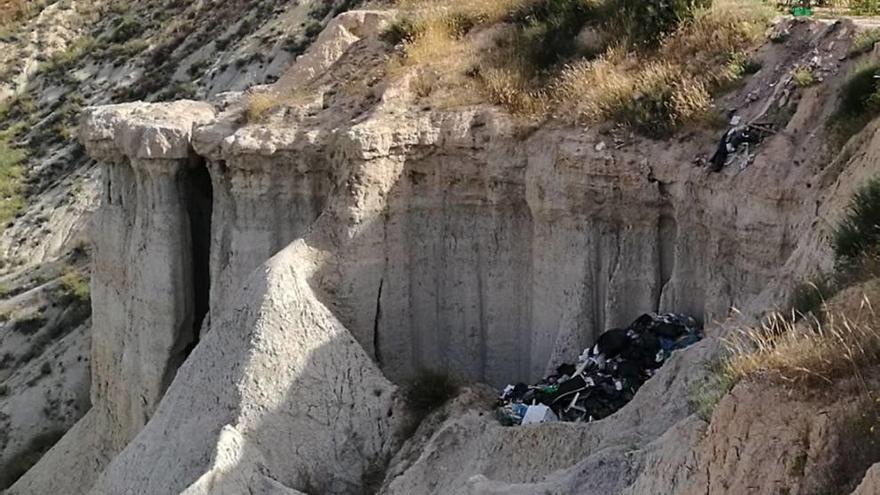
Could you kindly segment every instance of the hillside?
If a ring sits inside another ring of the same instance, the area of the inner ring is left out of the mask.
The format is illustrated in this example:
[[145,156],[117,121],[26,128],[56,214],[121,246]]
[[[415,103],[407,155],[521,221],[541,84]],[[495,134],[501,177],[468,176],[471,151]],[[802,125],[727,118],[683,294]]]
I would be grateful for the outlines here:
[[[813,19],[784,17],[754,0],[672,2],[668,10],[629,0],[400,1],[396,2],[62,2],[31,4],[0,36],[4,90],[0,142],[4,319],[0,340],[0,488],[10,494],[81,493],[532,494],[875,493],[880,460],[875,374],[880,347],[876,316],[880,209],[876,29],[871,18],[842,18],[823,11]],[[699,342],[668,354],[622,404],[604,419],[515,426],[499,424],[494,397],[505,384],[533,383],[575,362],[611,329],[631,329],[640,314],[685,314],[701,327]]]

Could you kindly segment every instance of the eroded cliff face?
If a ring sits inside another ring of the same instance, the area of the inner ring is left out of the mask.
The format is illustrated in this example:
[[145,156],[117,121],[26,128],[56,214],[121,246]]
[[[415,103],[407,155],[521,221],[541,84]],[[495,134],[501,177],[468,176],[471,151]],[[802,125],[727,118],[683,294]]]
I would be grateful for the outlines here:
[[194,233],[200,220],[197,211],[200,192],[196,186],[198,170],[205,165],[190,152],[189,137],[193,125],[213,118],[214,110],[206,105],[179,103],[168,106],[167,113],[183,117],[176,120],[163,119],[163,115],[134,107],[131,112],[122,114],[94,113],[88,129],[89,149],[104,162],[102,204],[95,218],[95,259],[115,259],[118,263],[95,263],[92,286],[95,310],[93,321],[93,404],[112,404],[114,443],[120,450],[147,421],[190,346],[197,340],[204,313],[197,314],[195,255],[204,256],[193,249],[200,241]]
[[[196,330],[182,331],[192,304],[195,328],[210,303],[205,299],[184,300],[188,291],[201,298],[209,293],[198,285],[209,281],[208,257],[197,257],[190,283],[170,288],[168,278],[156,285],[166,291],[152,302],[148,285],[189,265],[179,252],[181,234],[168,237],[169,257],[179,267],[166,269],[158,258],[155,266],[120,268],[138,255],[132,244],[155,242],[143,230],[165,228],[162,214],[149,218],[142,211],[121,219],[108,208],[100,213],[112,235],[96,242],[107,257],[121,261],[117,267],[102,264],[98,291],[102,292],[100,342],[95,343],[97,373],[90,377],[89,263],[93,215],[102,199],[101,168],[87,155],[76,134],[82,107],[135,100],[162,101],[183,98],[205,98],[277,80],[336,14],[359,4],[349,0],[248,0],[223,2],[147,0],[138,2],[53,0],[14,2],[13,10],[25,6],[28,13],[14,23],[0,18],[0,152],[3,156],[5,194],[0,218],[0,363],[0,490],[4,489],[90,409],[92,400],[106,410],[107,396],[118,398],[120,411],[100,415],[114,446],[99,447],[101,454],[65,455],[64,462],[82,459],[87,471],[100,471],[105,463],[96,459],[114,455],[145,422],[187,351]],[[210,217],[210,177],[205,167],[180,166],[196,174],[169,172],[193,185],[178,185],[198,194],[184,194],[190,218]],[[160,175],[148,161],[116,168],[119,195],[136,197],[138,176],[146,177],[140,196],[167,194],[148,177]],[[149,349],[149,339],[133,340],[124,354],[119,328],[151,329],[153,313],[169,312],[154,321],[166,336]],[[190,221],[195,252],[208,252],[210,221]],[[70,298],[64,277],[78,283],[78,297]],[[78,453],[79,445],[93,446],[92,439],[66,443]],[[141,315],[128,322],[127,308],[136,306]],[[138,269],[139,288],[128,291]],[[142,256],[158,255],[153,247],[145,247]],[[166,230],[173,233],[186,226],[179,222]],[[0,17],[8,16],[9,2],[4,3]],[[252,268],[269,257],[260,253]],[[61,479],[57,487],[46,490],[69,489]],[[96,425],[96,413],[83,423]],[[143,383],[128,389],[124,383]],[[112,238],[126,231],[119,242]],[[134,221],[142,222],[135,234]]]
[[[716,349],[732,306],[752,316],[777,301],[789,281],[827,258],[822,250],[823,226],[857,183],[874,169],[874,126],[849,146],[852,153],[826,167],[826,149],[815,140],[828,108],[815,103],[833,95],[834,84],[772,101],[796,115],[758,149],[748,167],[711,174],[693,160],[713,148],[718,133],[693,131],[673,144],[643,139],[620,129],[525,125],[489,106],[443,111],[414,107],[406,78],[376,88],[368,106],[349,105],[334,84],[314,75],[348,70],[386,50],[374,37],[389,17],[383,13],[360,12],[343,15],[329,29],[343,34],[320,41],[288,77],[305,87],[318,80],[318,104],[279,112],[261,124],[242,121],[246,97],[214,103],[128,104],[91,109],[82,132],[90,153],[101,162],[104,195],[95,223],[93,411],[10,493],[49,493],[60,471],[77,479],[74,493],[241,493],[247,489],[359,494],[391,462],[382,493],[646,493],[667,493],[701,484],[689,469],[707,425],[688,406],[687,391]],[[712,338],[674,357],[619,414],[595,423],[504,429],[483,411],[467,407],[408,445],[409,457],[398,455],[403,427],[395,384],[422,368],[445,370],[467,380],[497,384],[537,378],[563,360],[571,360],[603,330],[625,325],[644,311],[689,312],[704,321]],[[760,114],[765,104],[746,95],[787,73],[797,56],[764,71],[726,101],[747,116]],[[821,45],[823,58],[839,58],[838,27],[801,25],[804,55]],[[80,474],[90,458],[100,467],[123,446],[103,473]]]

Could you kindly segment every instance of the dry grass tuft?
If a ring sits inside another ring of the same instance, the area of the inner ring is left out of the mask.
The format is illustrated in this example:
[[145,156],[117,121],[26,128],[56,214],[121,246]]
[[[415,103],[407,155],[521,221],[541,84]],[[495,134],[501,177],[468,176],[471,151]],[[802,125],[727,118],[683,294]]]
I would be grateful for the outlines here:
[[658,57],[682,68],[683,72],[692,75],[699,75],[704,83],[711,87],[723,85],[742,75],[735,67],[732,71],[730,62],[736,62],[737,56],[756,44],[764,37],[765,28],[774,15],[773,10],[764,4],[748,0],[716,0],[710,8],[698,12],[693,21],[683,26],[662,42]]
[[19,20],[30,12],[30,6],[26,0],[0,0],[0,27],[6,26],[6,25]]
[[[746,329],[726,342],[732,356],[727,363],[727,372],[736,379],[758,374],[763,374],[793,383],[809,383],[824,382],[830,384],[836,379],[852,376],[861,376],[864,370],[880,362],[880,316],[876,313],[871,301],[872,297],[859,288],[851,288],[836,300],[854,300],[858,303],[826,308],[824,321],[796,321],[788,315],[774,314],[760,327]],[[879,292],[874,284],[874,296]]]
[[418,18],[427,22],[440,21],[454,26],[457,22],[496,23],[501,21],[512,11],[525,5],[529,0],[396,0],[395,5],[399,9],[418,13]]
[[280,101],[278,96],[272,93],[254,93],[248,99],[248,103],[246,111],[246,118],[248,123],[252,123],[260,121],[268,112],[279,105]]
[[514,68],[488,68],[481,73],[482,87],[490,102],[504,107],[514,114],[528,116],[542,115],[548,113],[550,105],[546,92],[533,89],[531,82],[526,74]]
[[682,72],[678,66],[657,60],[641,66],[635,58],[615,63],[612,58],[603,57],[595,61],[583,62],[566,67],[562,72],[554,88],[554,95],[562,114],[577,120],[592,121],[609,118],[625,123],[650,135],[663,135],[683,123],[697,120],[710,109],[711,99],[706,85],[698,78]]

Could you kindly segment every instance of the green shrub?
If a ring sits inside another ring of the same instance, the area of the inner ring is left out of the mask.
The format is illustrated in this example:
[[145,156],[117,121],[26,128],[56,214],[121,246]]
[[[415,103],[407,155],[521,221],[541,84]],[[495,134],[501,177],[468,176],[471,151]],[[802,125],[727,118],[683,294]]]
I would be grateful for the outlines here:
[[617,13],[615,17],[621,24],[621,28],[634,44],[655,45],[666,35],[676,30],[681,23],[689,21],[693,18],[698,9],[711,7],[712,0],[612,0],[613,4]]
[[632,127],[644,135],[656,138],[666,137],[685,122],[696,120],[709,109],[711,98],[704,85],[697,81],[684,78],[671,67],[665,66],[657,66],[652,69],[644,71],[636,80],[635,93],[629,98],[622,99],[614,110],[613,118]]
[[531,65],[539,69],[547,68],[573,55],[576,44],[576,37],[590,17],[598,13],[596,9],[583,0],[539,0],[530,3],[512,15],[515,22],[521,26],[518,43],[518,51],[526,57]]
[[834,277],[824,274],[822,274],[809,281],[801,282],[796,285],[789,298],[788,303],[789,310],[796,319],[811,314],[815,317],[821,319],[821,310],[824,302],[828,300],[838,292],[838,285]]
[[880,177],[875,177],[855,193],[847,209],[845,217],[834,232],[833,245],[838,265],[844,267],[857,263],[865,256],[874,253],[880,244]]
[[38,72],[47,75],[62,76],[76,65],[76,63],[89,54],[98,45],[93,37],[85,37],[77,40],[65,51],[53,55],[50,59],[39,66]]
[[15,97],[9,99],[0,104],[0,121],[9,120],[26,120],[36,109],[36,104],[29,93],[24,93]]
[[869,122],[880,113],[880,93],[878,93],[878,77],[880,77],[880,65],[870,64],[861,67],[854,72],[841,87],[838,99],[837,108],[830,118],[828,124],[834,140],[838,145],[842,145],[852,136],[858,132]]
[[732,388],[735,384],[735,378],[726,361],[719,359],[708,363],[707,368],[707,373],[703,380],[692,383],[688,390],[688,402],[692,410],[704,421],[710,421],[715,408],[720,401]]
[[144,32],[145,27],[138,19],[131,15],[125,15],[114,20],[113,24],[113,29],[107,39],[108,43],[119,44],[124,43],[138,36]]
[[380,39],[392,45],[396,45],[403,42],[411,41],[418,33],[420,29],[417,23],[411,17],[401,17],[394,22],[380,35]]
[[90,289],[89,280],[76,270],[70,268],[60,279],[60,287],[64,299],[68,302],[88,303],[90,300]]
[[856,56],[871,51],[875,43],[880,40],[880,28],[873,28],[858,32],[853,39],[849,53],[850,56]]
[[426,416],[442,406],[457,394],[459,387],[457,382],[449,375],[431,370],[424,369],[417,372],[415,376],[405,383],[403,389],[406,403],[407,413],[402,431],[403,438],[409,438],[415,433]]
[[0,140],[0,233],[4,230],[7,223],[16,216],[24,206],[23,187],[22,183],[24,175],[23,163],[26,155],[24,151],[13,146],[7,140]]
[[413,414],[423,417],[441,406],[454,397],[458,390],[458,384],[450,375],[432,370],[421,370],[405,385],[405,395],[408,407]]
[[804,88],[813,85],[816,81],[815,77],[811,69],[805,67],[801,67],[796,70],[793,75],[793,80],[798,87]]

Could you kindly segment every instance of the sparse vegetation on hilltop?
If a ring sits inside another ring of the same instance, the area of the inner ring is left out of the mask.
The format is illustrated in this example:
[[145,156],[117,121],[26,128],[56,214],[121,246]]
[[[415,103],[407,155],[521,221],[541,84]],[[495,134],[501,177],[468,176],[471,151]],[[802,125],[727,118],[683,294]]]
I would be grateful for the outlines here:
[[663,135],[683,124],[701,119],[710,108],[712,94],[745,74],[746,51],[759,42],[772,13],[758,0],[678,0],[673,2],[617,0],[511,0],[488,2],[397,0],[403,16],[386,33],[385,40],[401,43],[401,54],[396,63],[399,67],[416,69],[421,75],[415,80],[415,92],[442,105],[470,104],[487,99],[516,113],[539,117],[553,114],[575,120],[613,119],[630,125],[650,135]]

